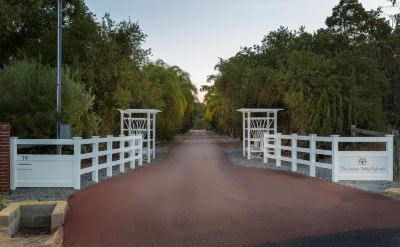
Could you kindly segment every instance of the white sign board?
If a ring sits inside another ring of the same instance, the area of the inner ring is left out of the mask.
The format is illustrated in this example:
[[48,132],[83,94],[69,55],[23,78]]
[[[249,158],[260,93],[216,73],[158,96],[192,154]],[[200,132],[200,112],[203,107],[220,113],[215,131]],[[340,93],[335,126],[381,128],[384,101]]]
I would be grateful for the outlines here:
[[366,152],[360,151],[340,151],[338,157],[338,171],[337,176],[338,180],[393,180],[390,170],[394,168],[389,164],[387,152],[383,151],[370,151]]
[[73,187],[74,170],[73,155],[18,155],[15,170],[15,174],[16,178],[15,183],[15,187]]

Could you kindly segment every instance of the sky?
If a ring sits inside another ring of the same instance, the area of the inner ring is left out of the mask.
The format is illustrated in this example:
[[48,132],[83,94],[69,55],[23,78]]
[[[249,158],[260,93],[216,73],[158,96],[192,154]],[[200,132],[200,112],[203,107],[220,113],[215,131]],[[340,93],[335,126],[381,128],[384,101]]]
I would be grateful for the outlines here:
[[[148,35],[144,48],[151,48],[152,53],[151,60],[161,59],[170,65],[176,65],[190,74],[193,82],[198,88],[202,85],[207,83],[207,76],[215,73],[214,68],[220,58],[226,59],[234,55],[243,47],[259,44],[265,35],[281,26],[285,26],[292,30],[304,26],[309,33],[325,26],[325,20],[331,13],[333,7],[338,4],[339,0],[196,0],[85,0],[90,11],[100,19],[106,12],[110,13],[112,20],[120,21],[129,19],[138,23],[144,33]],[[379,6],[391,6],[387,0],[359,0],[367,10],[375,9]],[[393,8],[385,7],[383,11],[389,14]],[[203,94],[199,92],[199,99],[202,100]]]

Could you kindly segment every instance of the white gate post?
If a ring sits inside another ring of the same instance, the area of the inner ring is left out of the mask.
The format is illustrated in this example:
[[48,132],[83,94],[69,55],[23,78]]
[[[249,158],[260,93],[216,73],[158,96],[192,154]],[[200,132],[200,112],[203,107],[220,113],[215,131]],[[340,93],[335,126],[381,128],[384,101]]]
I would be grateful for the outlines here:
[[99,156],[98,151],[99,153],[99,142],[98,140],[99,136],[92,136],[93,141],[92,146],[92,151],[94,156],[92,159],[92,166],[97,168],[93,171],[92,172],[92,181],[97,183],[99,179],[98,171],[98,167],[99,162],[98,158]]
[[338,182],[339,163],[338,161],[339,155],[339,135],[331,135],[332,141],[332,182]]
[[139,166],[142,166],[143,164],[143,135],[140,135],[139,144],[140,147],[139,152]]
[[297,134],[292,134],[291,137],[291,147],[292,145],[291,152],[292,159],[291,162],[291,168],[293,172],[296,172],[297,170]]
[[112,166],[110,165],[112,162],[112,154],[111,154],[113,147],[113,140],[112,142],[113,135],[107,135],[107,149],[106,149],[108,153],[107,156],[107,165],[108,165],[106,169],[106,173],[107,177],[112,177]]
[[269,153],[269,147],[271,139],[271,136],[268,132],[264,132],[264,141],[263,139],[264,147],[264,163],[268,163],[270,154]]
[[121,135],[124,134],[125,127],[124,124],[124,114],[125,113],[121,112],[120,117],[120,133]]
[[73,137],[74,147],[74,189],[80,189],[81,187],[81,176],[80,172],[81,168],[81,137]]
[[134,141],[136,137],[132,136],[130,136],[129,142],[129,146],[131,150],[129,152],[129,160],[130,158],[129,165],[130,169],[135,169],[135,151],[132,149],[135,148],[135,141]]
[[388,175],[388,179],[391,181],[393,181],[393,141],[394,135],[386,135],[386,149],[387,157],[388,165],[387,163]]
[[151,141],[150,126],[151,128],[150,123],[150,113],[147,113],[147,163],[150,163],[150,159],[151,155],[150,150],[151,152]]
[[152,147],[153,151],[153,159],[155,159],[156,153],[156,147],[155,149],[156,141],[156,115],[154,114],[152,114],[152,119],[153,119],[152,123],[153,131],[152,135],[153,139],[153,143]]
[[275,152],[276,162],[276,166],[279,167],[281,166],[281,133],[277,133],[276,136],[275,142],[276,140],[275,147]]
[[246,114],[244,111],[242,114],[242,120],[243,132],[242,130],[243,140],[242,139],[243,144],[241,145],[243,145],[242,150],[243,148],[243,157],[247,156],[246,155]]
[[17,152],[18,154],[17,147],[18,137],[10,137],[10,188],[11,190],[15,190],[17,186],[16,175]]
[[125,146],[125,142],[124,137],[125,137],[124,135],[120,135],[121,140],[120,138],[119,149],[120,149],[119,158],[120,162],[121,162],[119,166],[119,170],[122,174],[125,170],[125,150],[124,152]]
[[310,176],[315,177],[316,175],[316,165],[315,167],[316,159],[316,152],[315,154],[316,146],[316,134],[311,134],[310,137],[310,144],[309,142],[310,148]]
[[251,157],[251,114],[249,111],[247,114],[247,154],[249,160]]
[[264,163],[268,163],[268,149],[269,141],[268,143],[269,138],[269,134],[266,132],[264,132],[263,137],[263,144],[264,142],[263,149],[263,161]]

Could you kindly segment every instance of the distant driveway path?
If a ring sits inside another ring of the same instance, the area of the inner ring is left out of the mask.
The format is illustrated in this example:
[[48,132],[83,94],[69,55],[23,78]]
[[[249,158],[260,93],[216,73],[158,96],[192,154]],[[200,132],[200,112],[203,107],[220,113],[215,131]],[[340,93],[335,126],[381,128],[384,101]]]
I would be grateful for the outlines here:
[[[231,164],[216,140],[217,136],[204,132],[190,132],[176,146],[163,161],[156,165],[116,177],[73,194],[70,200],[70,208],[64,228],[64,243],[65,247],[133,246],[137,247],[146,246],[269,246],[268,243],[278,242],[286,242],[290,240],[346,232],[382,229],[400,229],[400,203],[380,196],[312,178],[283,172],[235,166]],[[328,241],[336,241],[334,236]],[[316,242],[321,244],[321,238]]]

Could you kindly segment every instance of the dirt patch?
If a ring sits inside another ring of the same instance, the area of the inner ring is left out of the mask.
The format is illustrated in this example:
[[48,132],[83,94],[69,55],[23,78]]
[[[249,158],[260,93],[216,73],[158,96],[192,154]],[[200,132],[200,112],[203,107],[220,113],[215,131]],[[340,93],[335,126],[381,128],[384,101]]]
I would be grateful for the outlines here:
[[28,236],[23,236],[16,238],[4,238],[0,237],[0,246],[15,247],[62,247],[63,245],[63,227],[59,227],[54,233],[50,235]]

